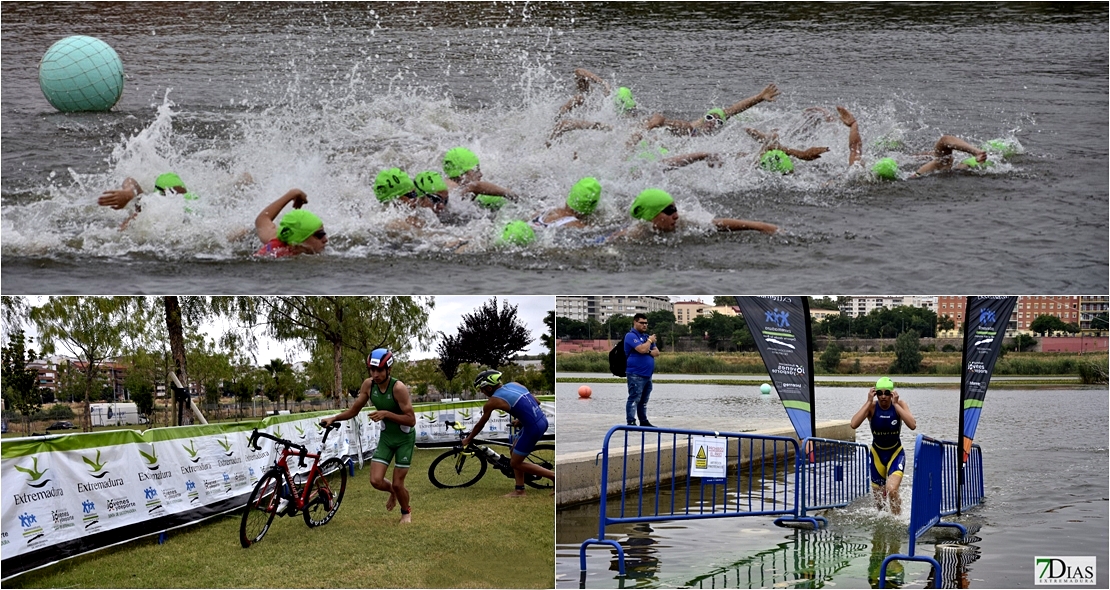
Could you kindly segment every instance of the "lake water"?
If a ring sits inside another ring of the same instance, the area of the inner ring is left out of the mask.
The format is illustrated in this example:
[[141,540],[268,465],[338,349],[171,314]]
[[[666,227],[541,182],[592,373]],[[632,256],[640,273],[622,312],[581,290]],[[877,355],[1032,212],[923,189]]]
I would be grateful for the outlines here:
[[[2,7],[2,171],[0,256],[5,293],[489,293],[579,293],[596,291],[765,292],[805,288],[820,292],[1103,292],[1108,285],[1108,10],[1106,4],[942,4],[882,5],[675,3],[336,3],[178,3],[4,3]],[[786,145],[829,147],[820,161],[798,163],[795,175],[783,178],[761,171],[748,158],[663,172],[623,147],[638,122],[620,119],[608,101],[592,97],[577,114],[613,126],[613,130],[570,133],[546,146],[559,107],[573,92],[571,72],[580,65],[632,90],[644,111],[691,119],[777,83],[783,95],[742,114],[716,135],[683,140],[658,131],[648,139],[672,152],[747,152],[759,148],[742,128],[777,129]],[[524,194],[523,204],[491,215],[455,198],[444,225],[430,218],[424,235],[384,228],[401,214],[380,207],[369,189],[378,170],[398,165],[414,173],[439,167],[446,149],[465,144],[479,153],[486,179]],[[980,174],[946,174],[905,182],[877,183],[846,171],[847,131],[838,121],[807,128],[803,108],[839,104],[857,114],[869,162],[890,154],[910,171],[941,134],[951,133],[979,143],[996,137],[1015,141],[1021,153]],[[37,63],[50,44],[73,33],[96,36],[113,45],[124,61],[127,80],[123,100],[108,114],[60,114],[47,104],[37,86]],[[254,236],[235,239],[265,205],[294,186],[304,189],[332,239],[325,256],[273,263],[252,260]],[[590,174],[606,188],[593,230],[545,232],[532,247],[503,249],[493,240],[502,224],[560,205],[573,181]],[[144,197],[144,212],[126,232],[115,231],[127,213],[95,206],[98,193],[133,175],[149,190],[154,177],[169,168],[181,174],[202,205],[187,217],[176,198]],[[595,245],[594,238],[629,225],[627,206],[640,189],[661,187],[674,194],[686,226],[674,235]],[[779,224],[780,234],[717,235],[708,230],[713,216],[753,219]],[[256,183],[235,189],[233,178],[250,171]],[[878,137],[899,141],[900,147],[876,145]]]
[[[1108,465],[1108,391],[1104,389],[998,390],[988,392],[975,441],[983,448],[985,502],[957,520],[970,528],[971,538],[957,548],[954,536],[943,531],[927,533],[918,543],[917,554],[934,555],[944,564],[946,587],[1005,588],[1034,586],[1034,556],[1096,556],[1099,587],[1106,587],[1110,522],[1110,475]],[[958,391],[924,386],[898,386],[919,424],[916,432],[903,428],[903,445],[907,452],[907,477],[902,486],[904,514],[898,517],[876,511],[867,497],[846,508],[828,512],[829,528],[815,533],[775,527],[771,518],[754,517],[607,526],[607,536],[625,545],[628,576],[622,581],[617,574],[615,557],[608,550],[590,549],[585,588],[650,587],[747,588],[752,587],[869,587],[876,577],[883,556],[908,550],[907,530],[912,483],[913,437],[919,433],[954,441],[958,427]],[[648,404],[652,422],[697,429],[699,421],[714,420],[715,426],[732,416],[735,430],[789,425],[781,405],[751,386],[657,385]],[[580,587],[578,544],[597,535],[597,504],[590,504],[557,511],[556,584],[560,589]],[[577,384],[559,384],[555,390],[561,425],[572,425],[603,414],[623,418],[624,384],[598,384],[590,401],[577,401]],[[816,388],[817,420],[849,419],[865,400],[865,392],[855,388]],[[926,587],[929,566],[908,562],[889,571],[899,587]],[[570,427],[560,430],[560,449],[565,439],[600,450],[604,431],[588,433]],[[857,430],[858,442],[870,443],[870,430]]]

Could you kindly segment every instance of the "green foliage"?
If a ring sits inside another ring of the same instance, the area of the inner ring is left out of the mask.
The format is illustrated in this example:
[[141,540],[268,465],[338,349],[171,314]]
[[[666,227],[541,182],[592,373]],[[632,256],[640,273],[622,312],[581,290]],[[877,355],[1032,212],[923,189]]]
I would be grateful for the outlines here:
[[28,365],[34,361],[35,355],[34,350],[26,348],[27,340],[22,330],[16,330],[10,334],[8,344],[2,348],[2,371],[0,375],[3,385],[3,395],[9,407],[22,415],[26,420],[41,409],[41,398],[38,391],[37,369]]
[[148,383],[144,383],[129,391],[132,402],[136,404],[137,410],[141,415],[146,416],[153,424],[155,401],[155,391],[153,386]]
[[45,419],[53,421],[66,420],[72,420],[75,416],[75,414],[70,406],[63,404],[55,404],[50,406],[45,413]]
[[541,336],[542,341],[548,352],[542,356],[543,372],[546,381],[547,389],[553,390],[555,382],[555,312],[550,310],[544,320],[544,324],[548,327],[548,331]]
[[[609,338],[622,338],[632,329],[633,323],[633,317],[620,314],[614,314],[603,324],[605,331]],[[652,328],[649,318],[649,332]]]
[[495,369],[507,365],[517,353],[524,349],[534,340],[527,328],[517,317],[517,306],[505,303],[499,308],[496,296],[469,314],[464,314],[456,336],[443,336],[437,349],[441,370],[448,379],[453,378],[462,363],[475,363]]
[[601,338],[605,336],[605,329],[602,324],[592,317],[585,322],[563,317],[556,317],[555,332],[557,338],[582,339],[586,339]]
[[835,373],[840,363],[842,350],[835,342],[830,342],[820,357],[821,366],[827,371],[831,373]]
[[913,374],[918,372],[921,365],[922,357],[918,333],[912,330],[908,330],[897,337],[894,347],[896,358],[891,368],[892,372],[902,374]]
[[810,297],[810,309],[839,310],[838,302],[829,298],[827,295],[818,300]]
[[951,352],[955,352],[958,350],[957,347],[951,344],[945,344],[942,348],[942,352],[950,353]]
[[711,347],[719,350],[738,350],[744,347],[750,347],[754,345],[754,341],[743,318],[739,316],[728,316],[714,311],[710,316],[699,316],[690,322],[690,331],[695,334],[705,334]]
[[1037,341],[1034,337],[1023,333],[1018,335],[1014,339],[1014,347],[1016,351],[1021,352],[1031,350],[1037,345]]
[[866,316],[854,318],[844,315],[830,317],[814,324],[812,329],[814,334],[826,334],[840,338],[851,336],[866,338],[889,338],[905,331],[914,330],[922,337],[935,337],[937,328],[937,314],[930,310],[907,306],[901,306],[890,309],[879,307]]
[[1079,327],[1072,323],[1065,323],[1059,318],[1055,316],[1045,314],[1037,317],[1029,324],[1029,330],[1042,336],[1047,336],[1053,333],[1063,332],[1064,333],[1078,333]]
[[1085,361],[1078,363],[1078,369],[1082,383],[1087,384],[1104,384],[1108,383],[1108,371],[1105,359],[1101,361]]

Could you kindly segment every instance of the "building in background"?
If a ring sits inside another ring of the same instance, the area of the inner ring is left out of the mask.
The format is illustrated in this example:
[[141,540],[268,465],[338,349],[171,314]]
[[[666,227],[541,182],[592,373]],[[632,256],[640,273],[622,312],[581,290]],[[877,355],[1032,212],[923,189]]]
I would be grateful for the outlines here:
[[591,318],[595,319],[599,322],[604,323],[614,315],[622,315],[630,317],[638,313],[650,313],[656,311],[672,311],[672,305],[668,296],[624,295],[608,295],[604,296],[561,296],[556,298],[556,316],[580,321],[586,321]]
[[847,303],[841,306],[840,311],[845,315],[852,317],[860,317],[868,315],[871,311],[881,308],[891,309],[902,306],[915,307],[937,312],[937,303],[938,297],[932,296],[902,296],[887,295],[883,296],[850,297]]

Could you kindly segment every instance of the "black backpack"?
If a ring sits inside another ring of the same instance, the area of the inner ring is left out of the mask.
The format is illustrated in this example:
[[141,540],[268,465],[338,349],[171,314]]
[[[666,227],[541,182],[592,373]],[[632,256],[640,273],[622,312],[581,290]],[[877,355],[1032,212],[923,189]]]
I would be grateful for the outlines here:
[[627,360],[627,356],[624,352],[624,343],[623,340],[612,347],[609,353],[609,368],[612,374],[618,377],[626,377]]

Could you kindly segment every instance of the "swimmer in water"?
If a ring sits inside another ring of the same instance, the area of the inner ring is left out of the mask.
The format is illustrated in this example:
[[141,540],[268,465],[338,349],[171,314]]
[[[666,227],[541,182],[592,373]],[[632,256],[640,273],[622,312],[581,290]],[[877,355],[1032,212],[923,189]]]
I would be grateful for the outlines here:
[[578,181],[571,189],[566,199],[564,206],[541,213],[528,223],[536,230],[561,227],[581,228],[586,227],[587,218],[597,208],[602,191],[601,186],[597,179],[592,177],[585,177]]
[[[124,180],[120,189],[105,191],[98,199],[97,203],[101,206],[107,206],[117,210],[125,208],[129,203],[134,202],[135,206],[133,211],[121,224],[119,231],[124,231],[141,211],[141,197],[143,190],[141,186],[134,178],[129,177]],[[154,184],[155,190],[161,194],[181,194],[185,202],[186,212],[192,212],[192,207],[198,199],[197,195],[188,191],[180,176],[172,172],[166,172],[157,177]]]
[[506,199],[517,200],[517,195],[509,190],[489,182],[482,180],[482,174],[478,158],[472,151],[464,147],[457,147],[447,151],[444,157],[443,166],[447,185],[450,189],[471,197],[481,206],[494,209],[498,209],[506,203]]
[[[653,188],[642,191],[633,202],[629,211],[633,218],[647,222],[647,224],[639,224],[611,235],[606,241],[621,237],[644,237],[652,231],[663,233],[672,233],[678,228],[679,222],[678,210],[671,195],[663,190]],[[729,218],[713,218],[712,223],[716,231],[723,232],[754,230],[770,235],[776,233],[778,229],[775,225],[762,222]]]
[[661,127],[665,127],[675,135],[686,136],[696,136],[714,133],[723,127],[728,119],[755,106],[760,103],[774,101],[779,94],[776,84],[770,84],[760,92],[724,108],[714,108],[709,110],[703,118],[690,121],[667,119],[661,114],[655,114],[645,123],[645,129],[650,130]]
[[[279,258],[305,254],[319,254],[324,250],[328,242],[327,234],[324,229],[322,220],[314,214],[302,208],[308,201],[307,196],[301,189],[292,189],[260,211],[255,221],[256,235],[263,244],[254,256]],[[275,218],[291,201],[294,209],[283,216],[279,224],[274,223]]]
[[[907,177],[915,178],[936,172],[951,170],[972,170],[984,165],[989,165],[987,152],[971,145],[966,141],[951,135],[943,135],[935,143],[930,161],[917,169],[918,170]],[[862,164],[862,140],[855,117],[844,106],[836,106],[841,122],[849,128],[849,167]],[[886,157],[877,161],[871,168],[871,172],[878,178],[888,180],[898,180],[898,163],[894,158]],[[959,162],[954,161],[953,151],[961,151],[972,155],[972,157]]]

